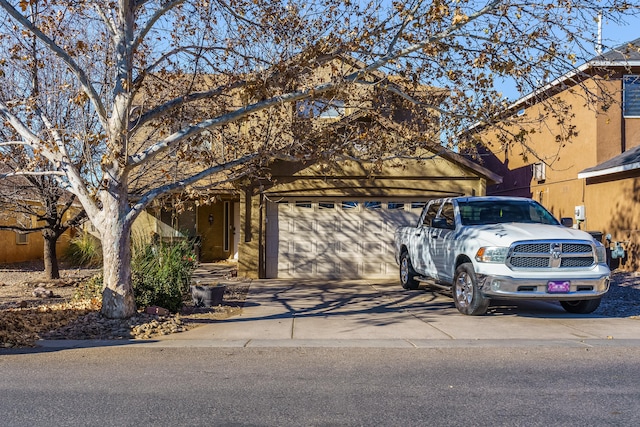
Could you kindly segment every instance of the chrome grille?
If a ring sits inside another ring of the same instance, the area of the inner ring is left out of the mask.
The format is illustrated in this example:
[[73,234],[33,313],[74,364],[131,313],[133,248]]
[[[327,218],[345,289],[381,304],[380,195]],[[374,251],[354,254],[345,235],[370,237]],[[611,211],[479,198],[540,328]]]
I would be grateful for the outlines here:
[[549,253],[549,242],[545,243],[536,243],[520,244],[516,244],[513,249],[514,252],[531,253]]
[[511,258],[511,266],[517,268],[545,268],[549,267],[549,259],[541,257],[526,257],[520,256]]
[[562,258],[560,267],[590,267],[593,263],[593,257],[587,257],[579,258],[572,257],[568,258]]
[[591,246],[586,244],[585,244],[566,243],[562,244],[562,252],[565,253],[587,253],[591,254],[592,252],[592,248]]
[[571,268],[582,268],[592,266],[596,261],[593,247],[591,243],[587,241],[568,241],[555,240],[551,241],[527,241],[514,243],[510,249],[507,259],[507,264],[510,268],[517,269]]

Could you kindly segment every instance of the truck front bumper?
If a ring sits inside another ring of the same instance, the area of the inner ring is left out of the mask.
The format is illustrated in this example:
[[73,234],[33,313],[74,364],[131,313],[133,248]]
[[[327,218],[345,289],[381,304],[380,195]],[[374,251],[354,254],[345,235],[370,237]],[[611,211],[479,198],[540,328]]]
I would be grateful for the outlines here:
[[492,299],[536,299],[559,300],[563,301],[580,300],[599,298],[607,292],[609,288],[610,279],[609,275],[605,275],[595,278],[563,278],[562,281],[570,282],[569,292],[561,293],[551,293],[547,291],[550,280],[532,279],[530,278],[522,279],[504,276],[497,276],[476,274],[479,289],[481,290],[482,294]]

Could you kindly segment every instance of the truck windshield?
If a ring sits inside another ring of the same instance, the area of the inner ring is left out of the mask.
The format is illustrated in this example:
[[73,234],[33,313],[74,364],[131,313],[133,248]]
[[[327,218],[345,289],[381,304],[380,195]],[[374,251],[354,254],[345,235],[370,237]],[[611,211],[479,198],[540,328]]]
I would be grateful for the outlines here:
[[458,203],[462,225],[479,225],[503,223],[515,222],[524,223],[539,223],[544,224],[559,225],[559,223],[546,209],[536,202],[532,200],[480,200],[476,201],[463,201]]

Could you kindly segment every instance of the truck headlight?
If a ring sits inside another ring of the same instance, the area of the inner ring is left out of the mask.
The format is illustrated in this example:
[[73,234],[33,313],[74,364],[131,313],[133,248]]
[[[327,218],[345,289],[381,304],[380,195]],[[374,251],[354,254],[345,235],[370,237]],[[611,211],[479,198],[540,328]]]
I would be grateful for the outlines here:
[[601,264],[605,264],[607,263],[606,256],[606,249],[603,245],[598,242],[596,242],[596,252],[597,262]]
[[481,247],[477,252],[475,256],[476,261],[480,262],[489,263],[505,263],[509,248],[507,247]]

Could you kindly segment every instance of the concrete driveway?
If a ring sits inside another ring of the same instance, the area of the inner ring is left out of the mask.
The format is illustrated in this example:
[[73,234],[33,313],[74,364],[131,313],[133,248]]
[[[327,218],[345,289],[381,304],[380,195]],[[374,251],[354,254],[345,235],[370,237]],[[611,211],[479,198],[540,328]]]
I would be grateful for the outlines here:
[[556,302],[502,302],[492,306],[486,316],[473,317],[461,315],[455,308],[451,298],[424,289],[413,291],[403,290],[397,282],[369,281],[337,281],[257,280],[252,283],[242,315],[213,323],[208,323],[187,332],[169,336],[152,345],[173,346],[211,346],[252,347],[292,346],[355,347],[424,347],[457,346],[556,345],[586,346],[640,345],[640,319],[567,314]]

